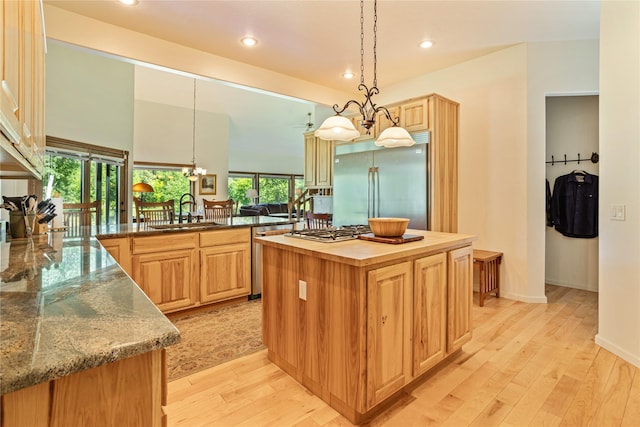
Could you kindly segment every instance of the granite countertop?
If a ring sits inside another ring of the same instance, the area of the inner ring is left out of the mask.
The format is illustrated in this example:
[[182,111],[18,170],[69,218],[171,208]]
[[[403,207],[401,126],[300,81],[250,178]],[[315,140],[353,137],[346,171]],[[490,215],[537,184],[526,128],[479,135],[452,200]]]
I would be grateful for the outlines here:
[[331,261],[352,265],[357,267],[361,267],[423,254],[440,251],[471,244],[477,238],[473,235],[427,231],[421,230],[407,229],[405,234],[414,235],[422,235],[425,239],[399,244],[392,244],[368,241],[357,239],[332,242],[313,241],[282,235],[255,237],[256,242],[268,246],[279,248],[306,255],[310,255]]
[[67,237],[64,232],[51,232],[45,235],[0,242],[0,395],[128,357],[167,347],[179,341],[179,332],[119,266],[93,236]]
[[208,221],[188,223],[182,223],[151,225],[146,223],[103,226],[93,230],[91,234],[96,234],[99,239],[104,239],[126,237],[138,235],[154,235],[166,233],[218,230],[232,228],[274,226],[278,226],[290,224],[294,226],[297,221],[286,218],[282,218],[267,216],[240,216],[230,218],[225,221],[218,221],[214,222]]

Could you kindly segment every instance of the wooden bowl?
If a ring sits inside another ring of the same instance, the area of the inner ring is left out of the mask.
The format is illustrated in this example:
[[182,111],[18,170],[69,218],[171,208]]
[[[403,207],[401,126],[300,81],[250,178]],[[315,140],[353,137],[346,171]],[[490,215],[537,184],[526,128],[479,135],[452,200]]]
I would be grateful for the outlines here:
[[373,234],[378,237],[398,237],[403,235],[407,227],[410,220],[407,218],[369,218],[368,221]]

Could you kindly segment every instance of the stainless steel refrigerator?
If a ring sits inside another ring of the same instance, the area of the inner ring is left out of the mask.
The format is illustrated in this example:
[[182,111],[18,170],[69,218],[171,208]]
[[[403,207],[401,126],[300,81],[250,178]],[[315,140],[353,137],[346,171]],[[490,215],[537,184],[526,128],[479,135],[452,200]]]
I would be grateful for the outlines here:
[[429,131],[412,135],[416,141],[415,146],[390,148],[378,147],[371,141],[340,145],[335,148],[333,194],[333,226],[367,224],[369,217],[399,217],[410,218],[409,228],[428,230],[428,151]]

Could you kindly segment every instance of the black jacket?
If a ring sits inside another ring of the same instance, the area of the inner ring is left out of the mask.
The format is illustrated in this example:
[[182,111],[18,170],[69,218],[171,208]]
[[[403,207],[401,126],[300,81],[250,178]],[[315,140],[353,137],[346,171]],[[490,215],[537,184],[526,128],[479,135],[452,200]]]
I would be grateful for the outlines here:
[[552,218],[555,229],[567,237],[590,238],[598,236],[598,176],[576,171],[569,174],[558,177],[555,182],[552,198]]

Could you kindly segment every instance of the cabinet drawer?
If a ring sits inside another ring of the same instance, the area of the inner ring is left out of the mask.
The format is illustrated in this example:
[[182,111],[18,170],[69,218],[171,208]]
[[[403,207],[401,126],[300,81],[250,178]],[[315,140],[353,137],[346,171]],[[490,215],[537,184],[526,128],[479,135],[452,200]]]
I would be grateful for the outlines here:
[[202,232],[200,233],[200,247],[205,247],[223,245],[234,243],[250,243],[251,229],[247,227],[248,228],[236,229],[232,229],[212,231]]
[[196,233],[177,233],[173,234],[165,234],[156,236],[138,237],[134,237],[132,240],[132,253],[137,254],[159,252],[170,250],[188,249],[192,249],[196,248],[197,242],[197,237]]

